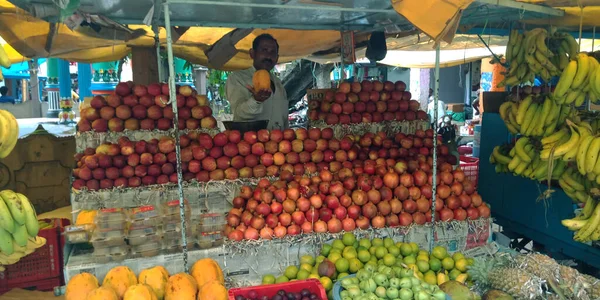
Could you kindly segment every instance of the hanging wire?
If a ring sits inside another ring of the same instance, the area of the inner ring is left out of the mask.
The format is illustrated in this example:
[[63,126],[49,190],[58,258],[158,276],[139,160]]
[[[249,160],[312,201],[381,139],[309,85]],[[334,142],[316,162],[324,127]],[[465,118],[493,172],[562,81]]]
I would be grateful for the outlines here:
[[583,12],[584,8],[581,4],[581,0],[577,0],[579,8],[580,8],[580,14],[579,31],[579,39],[578,43],[579,49],[577,50],[581,51],[582,30],[583,22]]

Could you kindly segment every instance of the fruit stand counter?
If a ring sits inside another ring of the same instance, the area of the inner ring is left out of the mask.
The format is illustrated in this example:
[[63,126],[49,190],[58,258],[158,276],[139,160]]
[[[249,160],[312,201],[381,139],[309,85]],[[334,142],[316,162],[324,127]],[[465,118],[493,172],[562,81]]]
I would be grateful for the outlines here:
[[[280,273],[288,266],[297,265],[303,255],[317,255],[324,244],[330,243],[336,238],[341,237],[342,233],[336,234],[323,233],[292,236],[277,240],[227,242],[222,246],[210,249],[192,250],[188,252],[188,261],[195,261],[201,258],[211,258],[218,262],[230,281],[230,286],[246,286],[260,284],[261,277],[267,274]],[[476,250],[487,245],[490,240],[491,224],[489,219],[445,222],[436,224],[434,238],[428,225],[415,225],[403,227],[362,230],[354,230],[357,237],[381,238],[390,237],[396,242],[412,241],[418,244],[421,249],[429,249],[429,241],[433,238],[434,244],[444,246],[449,252],[464,251],[478,252]],[[136,273],[144,269],[157,265],[165,266],[171,275],[183,271],[183,253],[164,253],[156,256],[148,257],[127,258],[123,261],[106,263],[96,263],[90,250],[81,250],[73,247],[65,264],[65,281],[68,282],[74,275],[84,272],[92,273],[101,281],[110,269],[119,265],[127,265]]]
[[494,167],[487,159],[492,152],[494,147],[506,141],[509,133],[498,113],[484,113],[481,137],[481,155],[479,177],[479,193],[490,203],[496,223],[502,226],[505,231],[509,231],[531,239],[546,246],[548,251],[562,254],[583,261],[595,267],[600,269],[600,249],[573,240],[573,233],[561,224],[561,220],[573,217],[573,201],[559,188],[555,188],[551,199],[542,202],[538,197],[548,187],[531,180],[514,176],[510,174],[499,174],[495,172]]

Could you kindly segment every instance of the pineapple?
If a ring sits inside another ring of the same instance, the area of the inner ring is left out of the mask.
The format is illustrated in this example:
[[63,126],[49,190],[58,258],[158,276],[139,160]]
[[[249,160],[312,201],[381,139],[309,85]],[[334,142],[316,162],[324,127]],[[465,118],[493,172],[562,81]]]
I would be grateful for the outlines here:
[[528,272],[518,268],[510,267],[496,259],[492,259],[488,261],[484,260],[478,259],[474,265],[469,268],[468,273],[475,281],[483,285],[489,286],[494,289],[500,290],[508,294],[517,299],[537,299],[542,297],[543,293],[542,287],[544,282],[538,277]]
[[516,267],[517,267],[537,276],[548,283],[552,289],[568,298],[578,297],[575,298],[585,297],[583,294],[585,293],[584,288],[583,279],[578,271],[570,267],[558,264],[555,260],[543,254],[535,253],[536,254],[518,255],[515,259]]
[[600,299],[600,280],[596,278],[589,275],[583,274],[585,275],[582,275],[584,279],[589,286],[586,290],[588,294],[588,296],[592,299]]

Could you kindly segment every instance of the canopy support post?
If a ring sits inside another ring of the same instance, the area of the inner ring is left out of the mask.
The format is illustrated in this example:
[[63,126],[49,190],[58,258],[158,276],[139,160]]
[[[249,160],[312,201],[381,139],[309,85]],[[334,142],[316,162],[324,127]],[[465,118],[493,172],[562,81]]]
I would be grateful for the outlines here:
[[158,69],[158,77],[160,82],[164,81],[164,71],[161,57],[160,48],[160,44],[159,33],[160,29],[158,26],[154,25],[153,24],[152,29],[154,32],[154,44],[156,52],[156,56]]
[[172,29],[170,19],[170,10],[168,0],[164,4],[164,16],[167,44],[168,65],[169,71],[168,83],[169,87],[169,97],[174,116],[173,120],[175,139],[175,145],[177,164],[176,168],[178,181],[178,190],[180,213],[181,223],[182,246],[183,250],[184,270],[186,273],[188,270],[188,261],[187,236],[183,188],[183,180],[181,162],[181,156],[180,135],[178,126],[179,122],[178,110],[176,98],[175,72],[174,67],[174,57],[173,50]]
[[[437,137],[438,127],[438,118],[439,120],[438,112],[439,90],[440,59],[440,45],[438,42],[436,49],[435,63],[434,76],[434,86],[433,90],[434,94],[433,107],[433,123],[432,127],[433,131],[433,155],[432,178],[432,206],[431,210],[432,224],[435,223],[436,206],[437,194],[437,162],[438,156],[437,151],[438,141]],[[432,250],[434,246],[435,227],[436,226],[432,225],[431,232],[430,246],[430,250]]]

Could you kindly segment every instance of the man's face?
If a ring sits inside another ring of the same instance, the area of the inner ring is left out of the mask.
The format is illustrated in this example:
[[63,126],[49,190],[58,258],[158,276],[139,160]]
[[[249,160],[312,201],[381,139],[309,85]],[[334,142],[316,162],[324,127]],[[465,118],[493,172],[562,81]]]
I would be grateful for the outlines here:
[[262,40],[259,44],[258,49],[251,49],[250,54],[254,61],[254,66],[257,70],[261,70],[261,69],[269,71],[277,64],[278,60],[278,51],[276,42],[271,40]]

